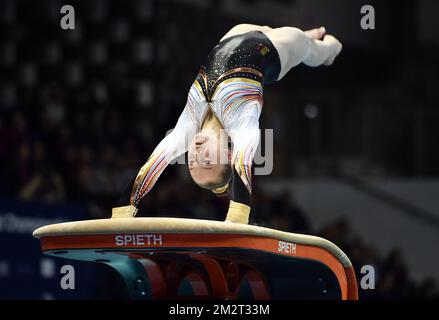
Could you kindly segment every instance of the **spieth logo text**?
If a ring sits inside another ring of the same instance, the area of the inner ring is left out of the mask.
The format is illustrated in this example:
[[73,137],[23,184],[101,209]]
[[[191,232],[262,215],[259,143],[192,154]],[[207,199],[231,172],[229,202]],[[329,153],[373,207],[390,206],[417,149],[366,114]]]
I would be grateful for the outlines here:
[[296,244],[294,243],[279,241],[278,244],[278,252],[286,253],[288,254],[295,255],[296,253]]
[[147,246],[151,245],[155,246],[159,245],[159,246],[163,245],[163,238],[161,234],[124,234],[122,235],[116,235],[115,238],[115,244],[118,246]]

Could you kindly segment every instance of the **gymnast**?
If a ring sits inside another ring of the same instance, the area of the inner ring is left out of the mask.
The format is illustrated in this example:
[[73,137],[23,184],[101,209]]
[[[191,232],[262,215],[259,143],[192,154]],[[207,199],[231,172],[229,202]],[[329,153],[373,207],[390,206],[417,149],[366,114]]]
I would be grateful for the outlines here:
[[334,36],[327,34],[324,27],[305,31],[292,27],[273,28],[248,24],[239,24],[231,29],[210,52],[190,89],[185,107],[182,112],[173,131],[161,141],[133,180],[112,211],[112,218],[132,217],[136,215],[140,201],[152,188],[167,165],[180,155],[188,151],[188,166],[191,177],[198,186],[210,190],[218,196],[230,196],[230,203],[225,221],[247,224],[251,210],[252,174],[253,159],[260,140],[259,119],[263,104],[263,85],[273,83],[283,78],[290,69],[301,63],[311,67],[330,66],[342,49],[342,45]]

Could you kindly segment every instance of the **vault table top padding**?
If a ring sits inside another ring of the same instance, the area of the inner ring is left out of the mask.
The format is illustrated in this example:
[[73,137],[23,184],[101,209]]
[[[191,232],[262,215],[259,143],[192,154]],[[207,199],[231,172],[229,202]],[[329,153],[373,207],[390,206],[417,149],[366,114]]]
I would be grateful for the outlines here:
[[191,234],[214,234],[243,235],[263,237],[310,246],[319,247],[326,250],[336,257],[344,267],[351,267],[352,265],[349,259],[344,252],[328,240],[314,236],[284,232],[268,228],[256,226],[218,221],[176,218],[121,218],[119,219],[104,219],[69,222],[49,225],[41,227],[33,232],[33,236],[38,239],[50,236],[61,236],[100,235],[120,233],[142,233]]

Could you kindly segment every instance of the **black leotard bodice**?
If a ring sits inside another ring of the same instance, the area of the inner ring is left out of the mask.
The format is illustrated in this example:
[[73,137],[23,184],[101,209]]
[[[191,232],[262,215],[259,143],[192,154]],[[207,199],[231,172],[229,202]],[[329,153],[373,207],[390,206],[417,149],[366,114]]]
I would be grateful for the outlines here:
[[202,66],[196,80],[200,85],[207,100],[209,102],[217,86],[223,81],[230,78],[236,77],[254,79],[262,84],[275,82],[279,75],[281,67],[278,52],[272,43],[265,34],[259,31],[252,31],[246,33],[237,35],[227,38],[214,47],[209,54],[207,60]]

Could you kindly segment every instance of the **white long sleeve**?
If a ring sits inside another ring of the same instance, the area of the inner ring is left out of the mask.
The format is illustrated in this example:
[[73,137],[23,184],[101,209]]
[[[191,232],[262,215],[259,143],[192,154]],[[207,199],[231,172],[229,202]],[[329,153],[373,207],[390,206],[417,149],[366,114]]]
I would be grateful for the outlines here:
[[253,159],[258,147],[260,138],[259,125],[259,118],[262,111],[263,101],[263,90],[262,85],[258,82],[250,79],[242,78],[235,78],[222,82],[218,87],[213,97],[212,107],[231,139],[233,144],[232,158],[231,162],[250,194],[252,189],[251,174],[253,163]]
[[135,181],[132,191],[130,202],[135,207],[145,195],[152,189],[159,177],[170,162],[174,159],[187,151],[190,143],[200,127],[201,123],[201,117],[204,113],[206,106],[200,103],[200,93],[193,85],[189,92],[188,99],[185,107],[179,118],[175,127],[170,134],[165,137],[157,146],[147,161],[140,169]]
[[251,114],[246,116],[243,112],[243,118],[238,120],[238,122],[235,128],[229,131],[229,134],[233,143],[232,160],[232,164],[235,170],[243,182],[250,194],[252,190],[252,174],[253,160],[259,144],[260,140],[259,120],[255,115]]

